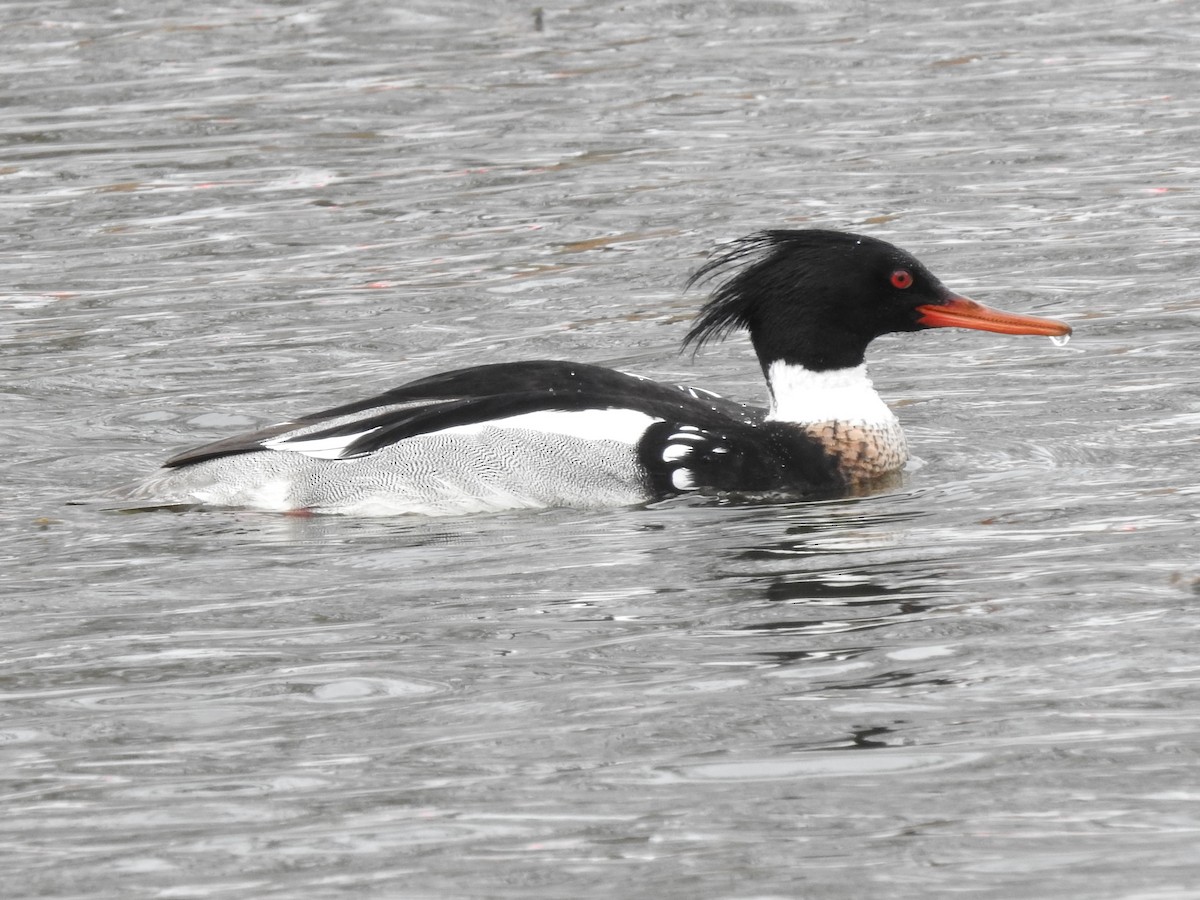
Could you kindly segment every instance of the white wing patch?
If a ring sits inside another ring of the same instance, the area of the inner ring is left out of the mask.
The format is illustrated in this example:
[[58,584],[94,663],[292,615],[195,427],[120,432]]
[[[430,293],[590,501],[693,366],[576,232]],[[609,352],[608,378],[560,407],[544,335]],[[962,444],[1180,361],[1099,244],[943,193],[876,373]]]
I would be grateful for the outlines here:
[[640,441],[648,427],[661,419],[640,411],[622,408],[567,411],[546,410],[449,428],[438,433],[455,434],[479,434],[489,429],[516,429],[596,441],[615,441],[633,446]]
[[690,471],[686,469],[679,469],[671,473],[671,481],[675,488],[679,490],[689,490],[694,489],[695,485],[694,477]]
[[353,442],[366,435],[378,430],[377,427],[350,434],[334,437],[306,439],[302,437],[290,438],[286,435],[262,442],[263,447],[272,450],[299,453],[313,458],[324,459],[343,459],[345,451]]
[[701,400],[718,400],[722,399],[721,395],[711,391],[686,385],[679,384],[674,386],[681,391],[689,395],[694,399]]
[[664,462],[673,462],[684,458],[691,454],[691,449],[688,445],[678,444],[669,444],[662,452],[662,458]]
[[[647,428],[659,419],[640,411],[628,409],[593,409],[572,411],[541,411],[438,430],[426,435],[479,435],[490,430],[508,430],[513,429],[593,441],[613,441],[634,446],[640,441]],[[334,460],[348,458],[345,451],[357,440],[378,430],[378,427],[339,436],[318,438],[290,437],[285,434],[263,442],[262,446],[270,450],[297,453],[314,458]]]
[[703,449],[709,454],[719,455],[729,453],[729,448],[719,443],[720,438],[702,431],[695,426],[683,425],[667,439],[666,445],[661,452],[662,462],[670,464],[680,464],[670,472],[670,481],[675,490],[686,491],[697,489],[697,475],[693,467],[699,460],[693,457]]

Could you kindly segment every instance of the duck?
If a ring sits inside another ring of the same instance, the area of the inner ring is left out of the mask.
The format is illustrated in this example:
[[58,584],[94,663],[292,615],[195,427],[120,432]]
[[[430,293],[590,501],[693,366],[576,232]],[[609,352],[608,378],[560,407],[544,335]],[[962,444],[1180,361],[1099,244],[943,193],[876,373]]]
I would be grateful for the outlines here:
[[597,508],[644,504],[684,495],[826,497],[861,490],[897,474],[910,458],[901,424],[868,379],[865,358],[870,342],[884,334],[939,328],[963,328],[1010,335],[1069,336],[1065,322],[990,308],[948,289],[915,256],[877,237],[825,229],[772,229],[751,234],[716,251],[686,284],[716,283],[682,343],[697,350],[736,331],[746,331],[767,385],[766,407],[731,400],[702,388],[658,382],[639,375],[581,362],[539,360],[473,365],[410,381],[379,394],[193,448],[171,457],[133,493],[161,505],[232,507],[297,514],[448,515],[548,507]]

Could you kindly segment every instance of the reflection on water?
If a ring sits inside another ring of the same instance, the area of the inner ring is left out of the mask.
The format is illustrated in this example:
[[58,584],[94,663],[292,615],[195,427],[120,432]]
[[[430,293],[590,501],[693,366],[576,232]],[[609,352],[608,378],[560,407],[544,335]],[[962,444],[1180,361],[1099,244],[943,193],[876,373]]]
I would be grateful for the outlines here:
[[[1194,220],[1197,22],[1184,3],[1037,6],[1025,0],[959,7],[796,3],[543,5],[540,31],[529,8],[466,1],[222,6],[8,4],[0,7],[0,68],[6,83],[0,201],[5,425],[0,749],[8,894],[53,897],[286,897],[937,896],[1190,897],[1196,880],[1196,470]],[[763,385],[743,342],[683,357],[675,348],[700,298],[678,290],[713,244],[765,226],[854,228],[897,241],[978,300],[1072,322],[1070,346],[951,331],[881,339],[871,373],[903,421],[917,460],[900,483],[874,495],[817,503],[674,503],[600,512],[557,510],[447,520],[347,520],[194,509],[120,515],[83,502],[143,474],[176,449],[461,364],[541,357],[582,359],[760,401]]]

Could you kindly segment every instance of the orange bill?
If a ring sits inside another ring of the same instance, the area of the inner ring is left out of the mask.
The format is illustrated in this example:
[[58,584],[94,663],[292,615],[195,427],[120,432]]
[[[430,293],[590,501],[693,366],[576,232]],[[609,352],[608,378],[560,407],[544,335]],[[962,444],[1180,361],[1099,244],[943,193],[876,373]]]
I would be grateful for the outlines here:
[[921,315],[917,322],[927,327],[958,327],[1005,334],[1024,335],[1038,335],[1055,337],[1069,335],[1072,329],[1065,323],[1053,319],[1015,314],[990,308],[960,295],[950,294],[945,303],[923,305],[916,308]]

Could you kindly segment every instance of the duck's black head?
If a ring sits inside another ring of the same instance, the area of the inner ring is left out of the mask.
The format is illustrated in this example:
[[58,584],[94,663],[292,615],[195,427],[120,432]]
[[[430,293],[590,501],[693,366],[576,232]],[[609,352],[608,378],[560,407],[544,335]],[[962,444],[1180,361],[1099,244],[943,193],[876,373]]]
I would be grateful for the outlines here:
[[860,366],[869,343],[881,334],[953,326],[1010,333],[1069,334],[1069,327],[1052,320],[1016,316],[980,306],[950,291],[914,256],[884,241],[863,235],[825,230],[768,230],[744,238],[703,266],[689,281],[689,287],[740,264],[745,264],[716,288],[683,343],[701,345],[739,328],[747,329],[764,370],[777,360],[819,371]]

